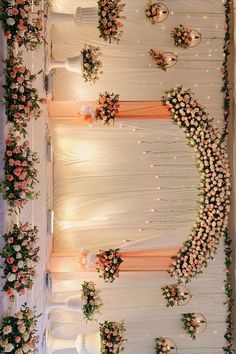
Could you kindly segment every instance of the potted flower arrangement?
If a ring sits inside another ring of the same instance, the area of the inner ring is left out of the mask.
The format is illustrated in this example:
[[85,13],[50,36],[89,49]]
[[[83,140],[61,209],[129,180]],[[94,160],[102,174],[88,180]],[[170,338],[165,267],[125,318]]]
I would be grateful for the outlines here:
[[190,335],[190,336],[194,341],[196,338],[196,336],[201,325],[201,323],[205,323],[205,321],[203,320],[199,320],[197,314],[193,313],[185,313],[187,314],[182,314],[181,319],[182,326],[186,333]]
[[37,236],[38,231],[36,227],[30,228],[29,223],[21,224],[18,227],[15,223],[11,231],[3,235],[5,242],[3,249],[0,254],[4,260],[3,272],[2,279],[5,279],[5,283],[2,290],[5,291],[7,295],[11,296],[17,293],[22,296],[26,289],[31,289],[33,284],[36,273],[35,271],[35,267],[38,260],[39,247],[36,247],[36,243],[38,239]]
[[99,74],[102,74],[101,67],[102,69],[102,62],[98,59],[101,55],[100,49],[101,48],[86,44],[84,48],[82,49],[81,53],[83,57],[83,70],[82,75],[84,79],[85,82],[91,82],[95,83],[99,76]]
[[121,19],[125,19],[125,16],[120,16],[125,6],[120,0],[98,0],[98,11],[99,23],[98,28],[100,33],[100,37],[102,38],[110,43],[113,41],[119,43],[123,32],[119,29],[124,26],[120,21]]
[[103,124],[109,125],[110,121],[114,123],[114,119],[115,119],[119,111],[119,96],[118,94],[110,93],[106,91],[104,94],[100,94],[99,96],[98,105],[96,108],[95,115],[96,120],[101,120],[105,123]]
[[29,122],[32,118],[36,119],[40,116],[41,112],[40,108],[40,104],[44,102],[44,99],[40,99],[36,89],[32,87],[32,82],[35,81],[37,76],[32,74],[22,63],[22,55],[15,56],[12,52],[9,57],[5,62],[6,67],[5,72],[6,81],[5,88],[5,93],[4,100],[2,101],[6,108],[6,112],[8,120],[13,123],[13,129],[21,133],[25,136],[27,132],[26,129]]
[[123,351],[124,351],[124,342],[127,340],[123,338],[123,335],[126,330],[124,326],[124,322],[113,322],[105,321],[104,323],[100,323],[100,329],[101,349],[101,353],[108,354],[118,354]]
[[99,295],[100,291],[95,287],[95,283],[91,281],[87,282],[88,281],[84,281],[82,284],[81,297],[83,314],[86,321],[90,321],[93,320],[95,314],[98,313],[102,305],[102,301],[100,296]]
[[96,268],[99,274],[99,277],[104,279],[105,282],[109,282],[111,283],[116,279],[114,278],[119,277],[119,267],[120,265],[123,261],[120,255],[119,250],[120,249],[110,249],[106,251],[104,251],[100,250],[100,252],[97,256],[96,264]]
[[167,354],[172,350],[170,349],[175,349],[175,347],[172,348],[169,342],[166,338],[162,337],[158,337],[160,338],[155,338],[155,350],[156,354]]
[[38,11],[36,18],[32,18],[31,13],[31,1],[29,0],[14,1],[10,0],[2,0],[0,7],[0,20],[2,21],[6,39],[9,46],[13,48],[16,43],[20,47],[23,45],[28,49],[32,50],[44,42],[42,21],[43,15],[44,15],[42,11]]
[[39,338],[36,334],[37,317],[33,309],[28,308],[25,303],[18,312],[11,316],[7,316],[3,318],[2,322],[2,326],[0,330],[0,353],[13,353],[11,354],[35,353],[37,350],[37,343],[39,342]]
[[145,7],[145,14],[147,18],[148,18],[151,23],[152,24],[156,24],[158,21],[160,17],[161,4],[157,2],[152,2],[152,0],[149,0]]
[[174,28],[175,29],[171,32],[171,36],[174,40],[174,44],[177,48],[178,47],[186,49],[191,45],[192,38],[191,33],[192,30],[186,27],[184,27],[181,23],[179,26]]
[[187,297],[188,293],[184,293],[179,287],[178,284],[171,284],[173,285],[168,285],[164,287],[162,287],[162,294],[164,298],[166,301],[166,306],[168,307],[172,307],[179,304],[182,300],[183,301],[187,300]]
[[37,154],[31,151],[28,140],[21,143],[21,136],[16,136],[11,132],[10,132],[6,141],[5,161],[4,172],[4,179],[2,183],[0,183],[0,191],[4,199],[8,200],[10,207],[10,211],[18,212],[28,201],[37,197],[37,193],[34,192],[34,187],[36,182],[38,182],[37,177],[37,170],[35,169],[35,165],[38,161]]
[[167,71],[166,70],[168,66],[168,62],[164,53],[159,51],[154,51],[152,48],[149,52],[150,56],[154,59],[156,66],[165,71]]

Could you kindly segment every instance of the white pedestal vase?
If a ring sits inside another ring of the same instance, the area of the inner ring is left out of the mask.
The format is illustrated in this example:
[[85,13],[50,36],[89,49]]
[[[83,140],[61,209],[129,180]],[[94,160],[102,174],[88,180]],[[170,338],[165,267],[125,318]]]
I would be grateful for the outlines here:
[[88,334],[81,334],[77,336],[76,340],[71,340],[52,336],[49,332],[47,339],[47,354],[52,354],[59,350],[74,349],[80,354],[99,354],[100,352],[100,336],[99,332],[94,332],[96,333]]
[[47,307],[46,307],[48,312],[53,309],[64,308],[74,311],[81,311],[82,308],[81,297],[80,295],[77,295],[66,298],[66,300],[64,301],[57,301],[53,299],[53,294],[51,294],[48,298],[47,303]]
[[49,12],[48,17],[48,26],[59,23],[67,23],[65,22],[75,23],[77,27],[84,26],[93,26],[97,27],[98,23],[98,11],[97,7],[92,7],[84,8],[78,7],[75,14],[70,14],[53,12]]
[[63,68],[65,68],[67,71],[74,72],[81,74],[83,73],[83,55],[81,54],[79,55],[74,57],[70,57],[65,61],[51,61],[50,65],[50,69]]

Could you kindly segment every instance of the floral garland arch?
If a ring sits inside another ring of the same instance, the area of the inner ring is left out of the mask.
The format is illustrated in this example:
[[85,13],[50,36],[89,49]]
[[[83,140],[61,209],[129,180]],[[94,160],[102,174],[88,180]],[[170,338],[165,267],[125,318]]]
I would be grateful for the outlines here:
[[166,92],[162,102],[167,105],[172,114],[172,118],[173,122],[183,129],[188,140],[189,145],[193,147],[196,154],[197,161],[197,165],[200,175],[200,186],[198,215],[190,235],[183,245],[179,252],[174,258],[170,271],[171,276],[181,282],[187,283],[203,271],[209,260],[214,258],[220,238],[224,235],[228,222],[228,213],[230,209],[230,177],[228,157],[225,143],[221,141],[221,136],[218,131],[213,125],[212,119],[209,118],[204,107],[196,101],[193,94],[190,89],[186,89],[181,86]]

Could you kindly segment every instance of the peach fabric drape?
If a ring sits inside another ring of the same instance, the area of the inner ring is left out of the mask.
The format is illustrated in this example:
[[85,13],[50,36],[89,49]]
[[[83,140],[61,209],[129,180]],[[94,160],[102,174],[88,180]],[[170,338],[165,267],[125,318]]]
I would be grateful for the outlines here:
[[[172,263],[172,257],[178,253],[179,248],[171,248],[169,249],[150,250],[140,251],[130,251],[120,252],[123,262],[120,267],[120,271],[167,271]],[[74,253],[53,253],[51,257],[51,272],[65,272],[82,271],[79,267],[79,261],[77,255]],[[92,266],[86,270],[89,271],[95,271],[95,266]]]
[[[120,106],[119,111],[118,118],[133,119],[139,119],[137,118],[146,119],[170,119],[171,115],[167,107],[163,105],[161,101],[120,101]],[[71,118],[80,116],[80,109],[84,106],[91,106],[94,110],[96,107],[96,101],[51,101],[49,108],[49,112],[51,119],[58,119],[62,118],[64,119],[67,117]]]

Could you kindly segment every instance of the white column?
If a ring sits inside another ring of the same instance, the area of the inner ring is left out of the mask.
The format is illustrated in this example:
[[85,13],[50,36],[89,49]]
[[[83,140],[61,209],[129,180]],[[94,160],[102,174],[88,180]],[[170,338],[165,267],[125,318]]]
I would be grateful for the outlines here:
[[74,15],[72,14],[61,13],[53,12],[49,12],[48,19],[48,25],[56,24],[57,23],[70,22],[74,23],[75,19]]
[[47,354],[52,354],[59,350],[75,348],[75,340],[72,340],[61,338],[56,337],[52,336],[49,332],[47,339]]
[[81,296],[79,295],[68,297],[63,301],[58,301],[53,299],[53,294],[51,294],[48,296],[47,303],[47,310],[48,312],[53,309],[62,308],[68,308],[68,309],[76,311],[81,310],[82,305],[81,302]]
[[74,57],[70,57],[65,61],[51,61],[50,66],[50,70],[54,69],[55,68],[64,68],[69,71],[71,72],[75,72],[81,74],[82,74],[83,70],[83,55],[81,54],[79,55]]
[[98,8],[96,7],[92,7],[84,8],[78,7],[75,14],[76,15],[72,14],[53,12],[49,12],[48,19],[48,25],[50,26],[54,24],[61,23],[65,23],[67,22],[74,23],[78,26],[97,26],[98,22]]

